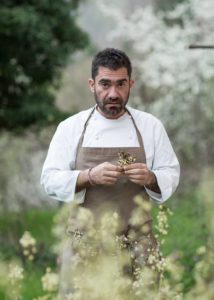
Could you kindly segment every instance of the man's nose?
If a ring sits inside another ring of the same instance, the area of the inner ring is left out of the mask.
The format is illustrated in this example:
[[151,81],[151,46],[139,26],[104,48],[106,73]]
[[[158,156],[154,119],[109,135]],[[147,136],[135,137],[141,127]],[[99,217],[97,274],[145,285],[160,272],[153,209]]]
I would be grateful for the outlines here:
[[112,86],[109,91],[108,97],[111,99],[115,99],[118,98],[118,94],[117,90],[115,86]]

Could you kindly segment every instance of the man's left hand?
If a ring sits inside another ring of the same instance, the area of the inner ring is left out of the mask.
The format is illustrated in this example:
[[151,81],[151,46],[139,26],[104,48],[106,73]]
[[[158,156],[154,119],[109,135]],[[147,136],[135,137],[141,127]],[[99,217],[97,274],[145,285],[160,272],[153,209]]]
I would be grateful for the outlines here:
[[146,186],[147,188],[152,190],[158,193],[160,193],[160,190],[158,186],[156,177],[154,173],[150,170],[148,168],[145,163],[135,163],[125,166],[124,167],[124,174],[128,176],[129,180],[137,184],[142,186]]

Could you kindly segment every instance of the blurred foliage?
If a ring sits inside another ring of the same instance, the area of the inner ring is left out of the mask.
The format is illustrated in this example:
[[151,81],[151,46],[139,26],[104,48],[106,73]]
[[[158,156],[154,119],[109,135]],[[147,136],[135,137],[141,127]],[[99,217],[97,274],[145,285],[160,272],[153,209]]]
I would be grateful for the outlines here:
[[0,211],[4,211],[5,214],[8,211],[25,211],[28,209],[42,207],[43,209],[52,207],[57,205],[57,203],[50,199],[45,193],[40,184],[39,180],[43,163],[47,152],[47,148],[56,126],[45,126],[42,130],[34,132],[32,126],[30,130],[26,130],[19,135],[15,132],[5,131],[7,130],[1,132],[0,141],[0,150],[1,154],[0,159],[0,163],[2,171],[0,174]]
[[[2,267],[1,263],[6,265],[12,261],[21,261],[24,268],[24,277],[22,285],[22,291],[21,291],[23,299],[33,299],[42,293],[42,287],[41,278],[44,273],[47,266],[51,266],[53,268],[57,268],[57,257],[53,250],[53,246],[56,242],[56,238],[52,233],[52,229],[56,212],[54,209],[48,210],[38,210],[34,209],[19,213],[9,212],[11,213],[5,213],[0,215],[0,267]],[[33,261],[28,261],[24,256],[22,247],[20,243],[20,239],[26,230],[30,231],[32,235],[36,240],[36,244],[37,252]],[[0,276],[0,299],[4,300],[8,300],[5,288],[1,279],[1,273]]]
[[20,213],[16,213],[12,212],[1,214],[0,219],[0,237],[1,251],[0,251],[2,259],[9,260],[13,257],[19,255],[24,259],[19,241],[24,232],[28,229],[32,234],[32,236],[36,239],[37,243],[38,254],[36,255],[35,262],[37,267],[41,267],[45,265],[45,264],[54,265],[55,261],[55,256],[52,251],[52,247],[56,240],[52,232],[52,228],[56,211],[57,210],[52,209],[44,211],[34,209],[24,212]]
[[212,21],[214,17],[214,2],[210,0],[189,0],[178,4],[172,9],[164,11],[155,11],[151,6],[139,7],[131,14],[127,16],[119,9],[115,8],[113,15],[111,9],[100,0],[100,7],[104,16],[109,17],[115,25],[113,30],[108,33],[108,38],[114,42],[120,40],[123,47],[133,58],[133,65],[135,69],[135,89],[139,91],[134,100],[137,108],[151,113],[156,116],[163,122],[181,164],[183,185],[198,184],[201,174],[201,169],[210,165],[214,165],[214,150],[212,146],[214,141],[214,120],[213,116],[214,106],[213,96],[214,72],[213,50],[189,50],[188,46],[192,44],[210,45],[214,39],[214,26]]
[[27,0],[23,1],[13,0],[2,0],[0,6],[0,38],[1,42],[0,55],[0,128],[5,128],[12,129],[18,126],[24,127],[44,120],[49,122],[59,117],[60,114],[54,106],[54,101],[53,88],[57,87],[62,69],[65,65],[68,59],[76,50],[84,48],[88,43],[88,37],[76,24],[76,10],[78,2],[76,0],[72,1],[56,0],[51,1],[47,0]]
[[188,0],[156,0],[154,4],[154,6],[155,6],[157,10],[170,10],[174,8],[177,4],[187,1]]
[[[57,267],[56,254],[56,247],[59,251],[58,245],[62,246],[59,242],[64,236],[66,228],[66,221],[68,217],[70,209],[70,204],[65,204],[62,210],[53,209],[48,211],[35,210],[30,210],[25,212],[15,213],[14,212],[6,213],[0,215],[0,230],[1,258],[5,261],[9,261],[14,258],[20,257],[24,261],[19,240],[25,230],[29,230],[37,242],[37,247],[38,251],[36,255],[35,260],[31,263],[24,264],[25,272],[25,276],[23,290],[23,299],[30,299],[34,296],[41,294],[41,274],[44,273],[46,267],[50,266],[55,269]],[[200,260],[200,256],[196,253],[198,248],[207,244],[208,234],[207,218],[205,216],[204,197],[193,191],[189,191],[189,193],[179,198],[175,198],[170,201],[168,205],[174,213],[169,219],[169,231],[165,243],[161,246],[164,256],[173,255],[179,263],[183,266],[184,270],[181,280],[183,287],[185,293],[191,290],[195,283],[194,272],[195,266]],[[158,212],[158,207],[153,204],[152,211],[154,222],[154,229],[157,221],[156,216]]]
[[205,210],[204,201],[195,190],[189,188],[188,193],[182,195],[182,199],[178,198],[171,199],[168,205],[173,211],[173,216],[170,217],[169,224],[169,232],[166,241],[162,249],[165,256],[170,255],[172,252],[177,257],[184,268],[184,272],[182,278],[183,287],[185,292],[189,290],[194,284],[194,271],[195,265],[199,259],[198,255],[196,254],[196,250],[200,247],[207,244],[208,234],[208,230],[207,221],[205,215]]
[[25,273],[25,278],[23,282],[22,289],[22,295],[23,299],[33,299],[38,296],[42,294],[42,287],[41,278],[44,272],[44,270],[40,268],[39,268],[34,264],[33,268],[30,269],[32,270],[27,270]]

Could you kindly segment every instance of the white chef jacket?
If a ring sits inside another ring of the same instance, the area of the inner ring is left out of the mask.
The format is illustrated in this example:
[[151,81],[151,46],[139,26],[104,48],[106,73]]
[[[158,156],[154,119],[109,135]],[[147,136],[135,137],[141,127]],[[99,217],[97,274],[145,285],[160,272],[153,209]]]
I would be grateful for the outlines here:
[[[93,107],[72,116],[60,123],[51,141],[46,159],[43,168],[41,178],[41,183],[49,196],[58,200],[66,202],[75,201],[79,203],[83,202],[86,190],[85,189],[75,194],[76,181],[81,170],[74,170],[77,146],[85,123]],[[161,122],[151,114],[127,107],[134,119],[143,139],[145,151],[147,167],[155,173],[161,194],[156,193],[146,188],[146,190],[152,200],[158,203],[162,203],[170,197],[175,190],[179,182],[180,170],[179,163],[170,142],[166,132]],[[83,147],[138,147],[139,145],[137,134],[130,116],[126,113],[117,119],[108,119],[95,110],[89,122],[84,136]]]

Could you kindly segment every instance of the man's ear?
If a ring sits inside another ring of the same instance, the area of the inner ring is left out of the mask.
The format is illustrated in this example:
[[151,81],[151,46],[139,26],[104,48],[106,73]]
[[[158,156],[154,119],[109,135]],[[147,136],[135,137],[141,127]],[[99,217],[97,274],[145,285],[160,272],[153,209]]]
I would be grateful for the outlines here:
[[90,78],[88,81],[89,89],[90,89],[93,94],[94,92],[94,84],[95,84],[94,80]]
[[130,88],[132,88],[135,83],[135,82],[132,78],[130,81]]

